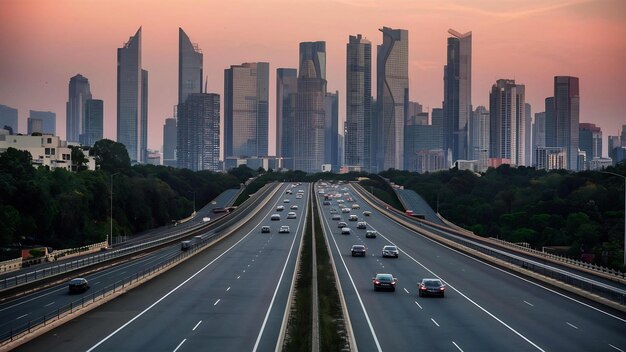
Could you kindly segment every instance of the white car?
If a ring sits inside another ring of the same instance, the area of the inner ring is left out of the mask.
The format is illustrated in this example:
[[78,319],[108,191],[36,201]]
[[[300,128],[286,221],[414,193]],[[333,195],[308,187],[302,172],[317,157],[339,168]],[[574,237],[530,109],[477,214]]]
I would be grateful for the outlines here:
[[287,219],[295,219],[296,217],[296,213],[294,212],[289,212],[287,216]]
[[371,216],[371,211],[364,211],[363,214],[365,216]]
[[282,211],[286,208],[284,206],[280,205],[278,206],[277,206],[276,210],[278,211]]
[[341,234],[344,235],[350,235],[351,232],[349,227],[343,227],[341,230]]
[[290,199],[285,199],[284,198],[283,203],[290,203]]
[[360,206],[357,204],[352,204],[352,209],[360,209]]
[[358,217],[355,215],[353,214],[349,216],[348,220],[351,221],[358,221]]
[[384,246],[382,250],[382,257],[393,257],[398,258],[398,250],[396,246],[390,245],[386,245],[388,246]]
[[271,216],[271,220],[273,221],[277,221],[281,220],[281,216],[278,214],[272,214]]
[[342,208],[342,213],[350,213],[350,208]]
[[294,204],[295,205],[291,205],[290,209],[293,210],[298,210],[298,206]]
[[366,229],[367,227],[367,223],[365,221],[361,221],[357,223],[357,229]]
[[285,225],[284,225],[279,228],[279,233],[289,233],[290,231],[290,230],[289,226]]

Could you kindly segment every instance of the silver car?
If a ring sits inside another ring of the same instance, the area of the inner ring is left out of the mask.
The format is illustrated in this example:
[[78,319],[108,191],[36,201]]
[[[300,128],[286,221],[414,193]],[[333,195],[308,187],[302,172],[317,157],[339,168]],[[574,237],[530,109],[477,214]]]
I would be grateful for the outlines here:
[[384,246],[382,250],[382,257],[391,257],[398,258],[398,252],[399,254],[397,247],[393,245],[386,245],[388,246]]

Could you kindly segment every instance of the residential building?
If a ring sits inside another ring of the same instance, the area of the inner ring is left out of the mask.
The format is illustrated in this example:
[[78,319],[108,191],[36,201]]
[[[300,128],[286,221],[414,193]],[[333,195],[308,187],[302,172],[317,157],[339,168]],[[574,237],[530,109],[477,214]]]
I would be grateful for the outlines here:
[[86,101],[93,98],[90,89],[90,85],[88,79],[80,74],[78,74],[70,78],[69,85],[69,96],[68,101],[66,104],[66,126],[67,142],[79,142],[81,134],[85,133],[85,122]]
[[[61,168],[72,172],[71,150],[66,141],[60,139],[60,137],[51,135],[34,136],[28,135],[11,135],[0,133],[0,153],[4,153],[9,148],[13,148],[29,152],[32,158],[31,164],[35,167],[43,166],[52,169]],[[87,170],[95,170],[95,158],[88,155],[86,151],[80,149],[84,153],[87,160]]]

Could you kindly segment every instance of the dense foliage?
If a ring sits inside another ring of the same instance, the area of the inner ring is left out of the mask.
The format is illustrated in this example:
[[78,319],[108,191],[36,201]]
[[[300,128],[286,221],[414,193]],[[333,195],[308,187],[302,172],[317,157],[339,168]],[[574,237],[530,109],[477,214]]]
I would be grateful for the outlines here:
[[36,169],[31,166],[30,153],[10,148],[0,155],[0,224],[0,247],[35,244],[59,248],[68,248],[103,241],[110,232],[110,196],[111,184],[113,191],[113,236],[135,234],[191,215],[194,197],[197,209],[204,205],[228,188],[238,187],[242,181],[233,175],[205,171],[195,172],[189,170],[150,165],[131,165],[124,145],[108,140],[103,140],[96,143],[91,153],[96,156],[98,171],[86,171],[79,163],[75,168],[79,172],[69,172],[62,169],[49,170],[43,167]]
[[[392,170],[380,174],[397,184],[416,191],[434,208],[438,207],[441,214],[449,220],[482,236],[497,237],[508,241],[529,243],[533,248],[540,249],[544,246],[569,246],[568,255],[578,258],[584,253],[594,254],[594,262],[620,268],[623,258],[624,220],[624,180],[616,176],[595,171],[572,173],[561,170],[549,172],[525,167],[514,168],[504,165],[480,175],[467,171],[450,170],[442,172],[421,174]],[[605,171],[626,175],[626,165],[621,164]]]

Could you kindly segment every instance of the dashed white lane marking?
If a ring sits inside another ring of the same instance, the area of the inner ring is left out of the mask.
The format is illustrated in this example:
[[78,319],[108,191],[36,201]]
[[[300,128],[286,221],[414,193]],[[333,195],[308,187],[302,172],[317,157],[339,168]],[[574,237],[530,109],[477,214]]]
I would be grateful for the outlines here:
[[45,305],[44,307],[47,307],[52,305],[56,302],[52,302],[50,303]]
[[578,330],[579,328],[572,324],[568,322],[566,322],[566,324],[573,328]]
[[609,344],[609,346],[619,351],[623,352],[625,351],[611,344]]
[[220,301],[220,299],[217,299],[217,300],[214,304],[215,307]]
[[119,275],[122,275],[126,273],[126,271],[122,271],[124,272],[119,273]]
[[240,275],[239,277],[238,275],[237,280],[240,279]]
[[181,342],[173,351],[174,352],[178,351],[178,350],[186,341],[186,339],[183,339]]
[[438,327],[441,326],[432,318],[431,317],[431,321]]
[[534,305],[524,300],[523,302],[528,305],[532,307],[534,307]]
[[27,316],[29,314],[24,314],[24,315],[17,317],[16,320],[18,320]]
[[200,320],[194,327],[192,330],[193,331],[195,331],[197,328],[202,322],[202,320]]
[[411,293],[405,288],[404,287],[404,291],[408,294]]
[[416,301],[413,302],[421,309],[423,309],[421,305]]
[[100,283],[100,281],[93,283],[93,285],[96,285]]
[[464,352],[453,340],[452,343],[460,352]]
[[231,287],[228,287],[226,290],[227,293],[229,291]]

